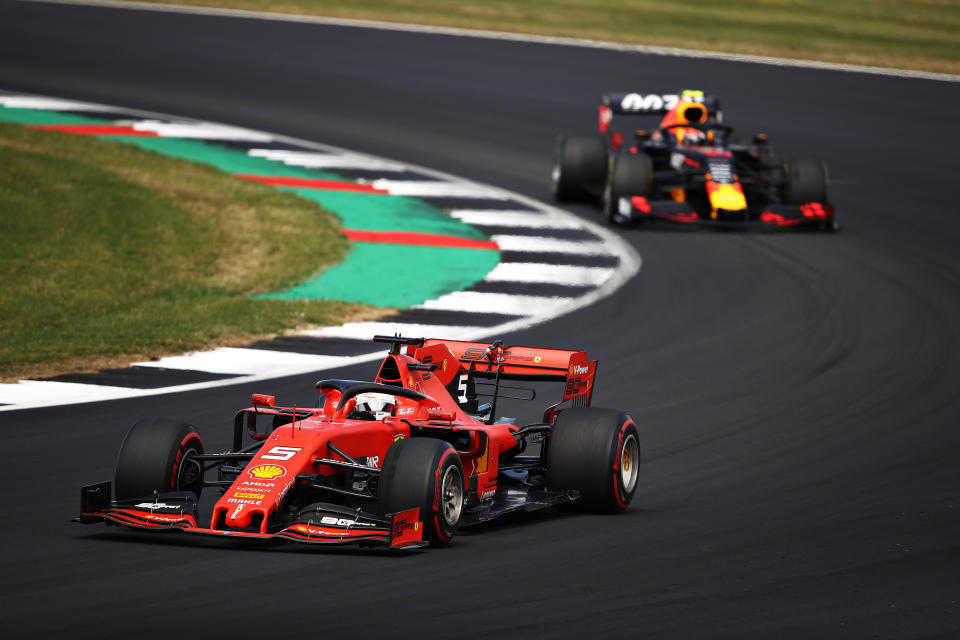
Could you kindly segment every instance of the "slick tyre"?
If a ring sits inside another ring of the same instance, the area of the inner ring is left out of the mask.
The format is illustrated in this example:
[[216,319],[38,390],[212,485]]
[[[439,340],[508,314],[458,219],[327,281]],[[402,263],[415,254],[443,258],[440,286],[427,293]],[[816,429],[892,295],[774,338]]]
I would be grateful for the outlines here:
[[561,135],[557,140],[555,158],[551,179],[551,189],[555,199],[561,202],[596,199],[605,182],[608,164],[607,155],[607,141],[601,136],[571,136]]
[[114,486],[117,499],[121,500],[149,496],[155,492],[191,491],[199,497],[201,492],[202,470],[201,463],[187,459],[192,455],[202,454],[204,450],[200,436],[194,427],[184,422],[155,418],[138,420],[128,431],[119,450]]
[[554,491],[575,489],[581,492],[581,498],[574,506],[584,511],[607,513],[623,512],[629,505],[637,488],[640,457],[639,436],[636,424],[628,414],[617,410],[593,408],[574,408],[563,411],[554,424],[547,448],[546,459],[548,488]]
[[435,546],[445,545],[451,541],[459,527],[465,501],[465,484],[463,468],[459,456],[449,443],[431,438],[410,438],[400,440],[390,447],[385,457],[379,482],[379,509],[383,514],[394,513],[413,508],[419,508],[424,529],[423,538]]
[[649,156],[643,153],[631,154],[623,153],[615,159],[603,196],[603,211],[608,221],[613,224],[625,224],[631,220],[629,214],[619,211],[619,202],[621,198],[630,198],[634,196],[647,196],[651,194],[653,173],[652,162]]
[[782,199],[785,204],[799,205],[811,202],[827,203],[828,193],[828,172],[824,163],[818,160],[809,158],[801,158],[786,162],[783,166],[783,190]]

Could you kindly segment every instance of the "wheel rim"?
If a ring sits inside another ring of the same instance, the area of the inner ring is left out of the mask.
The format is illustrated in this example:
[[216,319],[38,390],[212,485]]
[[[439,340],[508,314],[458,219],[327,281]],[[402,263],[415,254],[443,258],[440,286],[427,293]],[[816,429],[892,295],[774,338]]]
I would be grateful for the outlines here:
[[450,466],[444,473],[442,481],[441,510],[444,520],[448,526],[454,526],[458,524],[463,503],[463,490],[460,471],[454,466]]
[[551,174],[551,190],[554,195],[557,195],[559,192],[559,188],[561,177],[561,168],[559,163],[554,165]]
[[184,452],[183,461],[178,473],[176,490],[181,491],[191,491],[198,492],[199,485],[202,480],[202,466],[198,461],[191,459],[191,455],[199,455],[200,452],[195,448],[191,447]]
[[633,434],[629,434],[624,443],[621,452],[619,471],[623,491],[627,494],[631,494],[636,486],[638,474],[639,458],[639,448],[637,440]]

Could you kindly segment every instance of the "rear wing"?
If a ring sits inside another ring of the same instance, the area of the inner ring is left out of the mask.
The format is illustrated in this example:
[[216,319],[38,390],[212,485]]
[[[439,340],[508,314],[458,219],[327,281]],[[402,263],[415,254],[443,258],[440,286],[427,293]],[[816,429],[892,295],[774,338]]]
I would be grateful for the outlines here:
[[[634,92],[625,93],[621,92],[603,94],[601,98],[601,106],[606,107],[614,114],[629,114],[664,115],[678,104],[681,99],[681,94],[642,94]],[[691,99],[690,101],[702,102],[702,95],[700,100]]]
[[493,346],[487,343],[437,339],[427,339],[416,352],[409,354],[416,358],[419,351],[437,345],[444,345],[458,361],[461,367],[477,377],[492,379],[498,377],[503,380],[564,382],[563,401],[574,400],[576,405],[589,407],[598,363],[589,359],[586,351],[549,349],[515,345],[507,347],[501,345]]
[[703,91],[695,90],[685,90],[675,94],[643,94],[635,92],[612,92],[602,95],[599,108],[599,129],[601,133],[606,133],[614,114],[625,115],[665,115],[681,102],[692,102],[702,104],[706,107],[709,116],[719,121],[723,120],[719,102],[715,96],[706,95]]
[[701,90],[685,90],[675,94],[643,94],[635,92],[611,92],[601,96],[601,106],[607,107],[615,114],[631,114],[664,115],[682,101],[687,102],[693,102],[705,105],[712,116],[719,108],[719,101],[715,96],[707,95]]

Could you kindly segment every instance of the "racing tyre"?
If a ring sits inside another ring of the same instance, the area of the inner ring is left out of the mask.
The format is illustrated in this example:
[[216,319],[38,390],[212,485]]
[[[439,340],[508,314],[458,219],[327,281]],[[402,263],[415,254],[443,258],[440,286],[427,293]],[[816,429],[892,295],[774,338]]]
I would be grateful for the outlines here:
[[827,203],[828,173],[825,164],[819,160],[808,158],[800,158],[784,163],[783,168],[783,203],[793,205],[798,205],[812,202]]
[[435,546],[444,545],[450,542],[458,529],[465,501],[465,485],[463,468],[459,456],[450,443],[430,438],[409,438],[400,440],[391,446],[385,457],[379,482],[379,508],[383,515],[419,507],[421,520],[424,527],[423,538]]
[[582,498],[574,505],[591,512],[618,513],[627,508],[637,488],[640,457],[639,434],[635,423],[629,415],[618,410],[591,408],[572,408],[562,412],[554,424],[547,448],[546,458],[548,487],[552,490],[579,490]]
[[609,222],[613,224],[625,224],[631,220],[629,214],[619,211],[619,202],[621,198],[629,198],[633,196],[648,196],[652,190],[653,171],[651,158],[644,153],[618,155],[614,163],[610,176],[603,194],[603,211]]
[[601,136],[570,136],[562,135],[557,139],[555,159],[551,179],[551,189],[555,199],[562,202],[567,201],[595,199],[603,187],[606,180],[608,162],[607,157],[607,141]]
[[117,500],[122,500],[150,496],[155,492],[193,491],[199,499],[202,488],[202,463],[186,459],[191,455],[203,454],[203,446],[200,436],[194,427],[184,422],[154,418],[140,420],[131,427],[124,438],[118,457],[114,486]]

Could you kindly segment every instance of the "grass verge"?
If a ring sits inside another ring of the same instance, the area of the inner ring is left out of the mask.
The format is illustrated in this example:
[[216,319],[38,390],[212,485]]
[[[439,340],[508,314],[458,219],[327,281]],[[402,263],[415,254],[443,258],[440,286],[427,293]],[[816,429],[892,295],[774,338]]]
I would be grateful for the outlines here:
[[710,0],[667,2],[660,0],[352,0],[348,3],[326,0],[152,0],[169,3],[350,18],[369,19],[595,39],[618,42],[714,50],[960,74],[960,4],[955,0],[774,0],[731,0],[720,3]]
[[295,327],[334,324],[382,315],[385,310],[335,301],[291,301],[254,299],[249,294],[284,289],[343,259],[349,249],[336,217],[313,203],[272,188],[239,180],[208,166],[168,158],[130,145],[0,123],[0,328],[0,377],[3,381],[120,365],[202,347],[245,343],[255,336],[274,335]]

